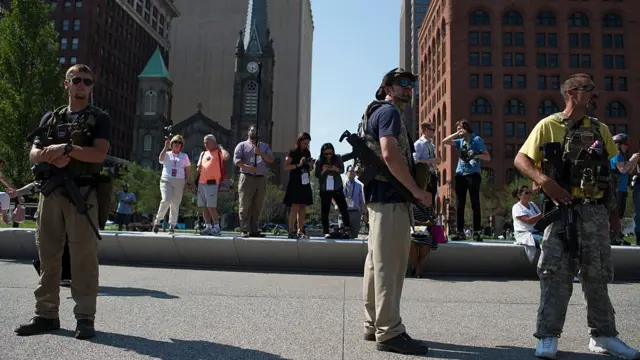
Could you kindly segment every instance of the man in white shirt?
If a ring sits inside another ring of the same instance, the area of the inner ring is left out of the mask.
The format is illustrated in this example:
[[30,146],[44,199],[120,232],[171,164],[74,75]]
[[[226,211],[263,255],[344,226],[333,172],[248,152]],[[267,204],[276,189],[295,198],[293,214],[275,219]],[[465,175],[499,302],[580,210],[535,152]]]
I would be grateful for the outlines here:
[[435,134],[435,124],[428,122],[422,122],[420,125],[420,132],[421,136],[414,144],[415,151],[413,154],[414,160],[416,164],[416,181],[419,187],[432,193],[432,206],[435,206],[435,202],[437,186],[437,178],[438,170],[437,166],[440,162],[440,159],[436,156],[435,147],[433,141]]

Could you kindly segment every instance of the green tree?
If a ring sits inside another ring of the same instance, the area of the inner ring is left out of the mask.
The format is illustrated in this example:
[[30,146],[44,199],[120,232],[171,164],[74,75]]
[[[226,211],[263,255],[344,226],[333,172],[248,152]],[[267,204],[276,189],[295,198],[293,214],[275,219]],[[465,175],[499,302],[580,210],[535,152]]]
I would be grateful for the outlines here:
[[129,184],[129,188],[136,196],[137,201],[134,205],[134,211],[144,214],[154,213],[157,211],[161,197],[159,186],[160,180],[160,173],[150,168],[141,166],[135,163],[131,163],[126,169],[122,169],[119,173],[119,178],[114,181],[114,191],[120,190],[125,183]]
[[27,182],[32,178],[28,156],[30,146],[25,140],[26,136],[37,127],[44,113],[64,103],[64,93],[62,84],[63,74],[58,58],[58,34],[50,23],[50,5],[42,0],[11,0],[11,12],[0,23],[0,123],[2,127],[0,134],[0,156],[6,161],[5,174],[17,187]]
[[271,222],[285,215],[287,209],[283,202],[285,192],[281,186],[269,183],[267,185],[265,199],[262,211],[260,217],[260,223]]

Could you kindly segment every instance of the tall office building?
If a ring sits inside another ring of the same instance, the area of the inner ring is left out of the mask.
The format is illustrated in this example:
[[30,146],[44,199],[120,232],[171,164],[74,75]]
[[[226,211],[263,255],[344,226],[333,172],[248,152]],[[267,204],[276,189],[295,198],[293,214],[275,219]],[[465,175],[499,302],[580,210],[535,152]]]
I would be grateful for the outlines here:
[[[192,116],[198,110],[227,129],[231,129],[232,118],[243,117],[244,113],[234,113],[234,98],[237,72],[246,72],[246,63],[236,61],[239,31],[245,31],[247,20],[251,15],[248,9],[253,8],[253,0],[177,0],[176,3],[181,12],[181,18],[174,20],[171,37],[172,49],[169,68],[173,81],[173,98],[171,119],[177,124]],[[298,133],[310,130],[311,71],[313,31],[314,30],[310,0],[264,0],[266,4],[266,19],[274,54],[272,107],[270,119],[273,123],[271,145],[273,151],[281,155],[293,147]],[[262,42],[263,47],[270,44]],[[235,108],[244,111],[242,107]]]
[[[418,39],[419,31],[429,7],[431,0],[402,0],[400,26],[400,67],[411,71],[415,74],[419,73],[418,62]],[[411,130],[413,135],[417,138],[418,132],[419,106],[419,95],[420,89],[417,85],[414,94],[414,99],[411,105],[405,108],[405,117]]]
[[10,0],[0,0],[0,19],[1,19],[5,16],[5,12],[8,11],[9,5]]
[[454,131],[454,123],[464,118],[470,121],[476,134],[482,136],[492,159],[481,164],[487,172],[489,182],[506,185],[520,174],[513,166],[513,159],[531,130],[540,119],[563,109],[564,103],[559,89],[562,81],[569,75],[575,73],[586,73],[592,76],[599,90],[598,108],[594,115],[610,126],[613,134],[623,132],[629,134],[636,144],[640,137],[640,126],[630,121],[637,112],[632,105],[639,85],[635,81],[640,65],[633,61],[633,49],[640,47],[640,39],[633,36],[640,28],[631,15],[637,8],[637,3],[629,1],[597,1],[589,5],[587,12],[583,3],[572,1],[561,2],[546,0],[524,3],[515,7],[512,1],[502,0],[482,4],[469,0],[433,0],[419,35],[420,101],[420,118],[436,124],[436,142],[438,154],[443,161],[440,167],[441,200],[454,179],[458,152],[440,146],[440,141]]

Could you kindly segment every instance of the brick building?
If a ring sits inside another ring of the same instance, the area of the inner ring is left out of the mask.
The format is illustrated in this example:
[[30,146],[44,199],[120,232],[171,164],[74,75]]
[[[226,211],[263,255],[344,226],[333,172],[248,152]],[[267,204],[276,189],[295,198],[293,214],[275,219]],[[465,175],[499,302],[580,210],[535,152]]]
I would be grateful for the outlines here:
[[158,47],[167,65],[170,47],[169,34],[171,21],[180,14],[171,0],[44,0],[51,3],[51,22],[60,35],[60,62],[65,68],[79,62],[90,66],[95,73],[97,82],[94,93],[94,104],[107,111],[112,116],[110,156],[128,160],[132,151],[133,131],[138,91],[137,78]]
[[[419,34],[420,121],[429,120],[436,124],[436,144],[454,131],[455,122],[463,118],[471,121],[475,132],[483,138],[492,157],[491,161],[482,163],[490,182],[504,185],[519,175],[512,164],[515,155],[531,130],[539,120],[549,114],[562,110],[564,105],[559,87],[565,76],[580,72],[592,75],[600,93],[597,110],[594,115],[610,126],[613,133],[626,132],[635,142],[640,139],[640,125],[629,122],[635,111],[631,94],[638,92],[638,66],[631,49],[640,47],[640,38],[632,36],[640,27],[630,15],[640,8],[640,2],[625,0],[552,1],[518,2],[499,0],[488,2],[457,0],[432,0]],[[441,187],[439,205],[447,194],[455,173],[458,157],[456,152],[447,147],[438,147],[438,153],[443,162],[439,167]]]

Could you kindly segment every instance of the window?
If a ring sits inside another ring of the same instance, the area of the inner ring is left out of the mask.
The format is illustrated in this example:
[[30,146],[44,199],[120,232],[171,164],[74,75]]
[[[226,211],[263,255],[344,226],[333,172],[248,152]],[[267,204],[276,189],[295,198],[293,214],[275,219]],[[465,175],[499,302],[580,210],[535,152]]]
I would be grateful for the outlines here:
[[519,100],[515,99],[510,99],[512,100],[509,100],[505,103],[504,112],[505,115],[525,115],[525,107],[523,103]]
[[547,80],[545,75],[538,75],[538,84],[537,88],[540,90],[542,90],[546,89],[546,86]]
[[613,37],[614,48],[619,49],[623,49],[624,47],[624,39],[622,34],[615,34]]
[[63,49],[67,49],[67,45],[68,43],[67,38],[62,38],[61,41],[60,45],[60,49],[65,50]]
[[587,54],[582,54],[581,57],[581,67],[584,68],[591,68],[591,55]]
[[144,106],[144,115],[155,115],[157,111],[157,95],[155,91],[150,90],[148,91],[147,91],[145,95]]
[[538,110],[539,115],[544,116],[548,116],[554,113],[555,113],[559,112],[559,108],[557,104],[554,101],[550,100],[545,100],[539,105]]
[[605,69],[612,69],[614,68],[613,63],[613,55],[604,55],[603,58],[603,65]]
[[514,40],[515,46],[524,46],[524,33],[522,32],[517,32],[515,33],[514,34]]
[[511,53],[507,53],[503,54],[503,66],[508,67],[514,66],[513,65],[513,58]]
[[556,18],[553,12],[547,11],[543,11],[539,13],[538,14],[536,18],[536,24],[540,26],[555,26],[556,24]]
[[616,69],[624,69],[626,68],[625,61],[625,56],[623,55],[615,55],[615,65]]
[[514,66],[518,67],[522,67],[525,66],[524,53],[506,53],[504,54],[503,55],[503,66],[508,67]]
[[558,68],[559,66],[558,58],[558,54],[550,54],[538,53],[536,56],[536,67],[539,68]]
[[66,58],[64,57],[59,57],[59,63],[63,65],[66,64]]
[[503,46],[513,46],[513,33],[509,32],[504,32],[503,35]]
[[143,139],[143,150],[146,151],[151,151],[152,149],[152,137],[150,134],[146,134]]
[[522,16],[519,12],[515,11],[507,11],[503,17],[503,22],[502,20],[503,25],[510,25],[515,26],[522,25],[523,23],[523,18]]
[[80,11],[82,7],[83,3],[82,4],[82,0],[76,0],[75,3],[76,11]]
[[627,77],[619,77],[618,80],[618,90],[621,91],[628,91],[627,82]]
[[558,40],[557,33],[548,33],[547,36],[547,47],[552,48],[557,48],[558,46]]
[[469,55],[469,65],[472,66],[476,66],[480,65],[480,57],[479,53],[475,52],[471,52]]
[[67,12],[71,10],[71,1],[65,1],[64,6],[64,11]]
[[514,124],[513,122],[505,122],[505,136],[508,137],[515,137]]
[[481,42],[482,46],[491,46],[491,32],[485,31],[484,30],[481,34]]
[[558,75],[554,75],[552,76],[551,77],[551,89],[559,89],[560,87],[560,79]]
[[480,134],[480,122],[475,121],[471,121],[470,124],[472,131],[475,134]]
[[605,90],[610,91],[614,90],[613,89],[613,77],[609,76],[605,76],[604,81],[605,87],[604,85]]
[[78,38],[72,38],[72,48],[73,50],[77,50],[79,45],[79,41]]
[[536,46],[541,47],[545,47],[546,45],[546,37],[545,33],[537,33],[536,36]]
[[618,124],[616,125],[615,126],[615,134],[622,133],[628,134],[628,126],[625,124]]
[[471,108],[471,113],[474,114],[490,114],[492,113],[492,109],[491,105],[486,99],[482,98],[478,98],[472,103]]
[[490,121],[486,121],[482,123],[483,129],[482,136],[487,137],[491,137],[492,135],[492,122]]
[[591,68],[591,56],[587,54],[571,54],[569,63],[571,68]]
[[[509,158],[513,159],[515,156],[515,148],[514,144],[505,144],[505,158]],[[512,122],[511,124],[513,124]]]
[[79,19],[75,19],[73,25],[73,30],[75,31],[79,31],[80,29],[80,21]]
[[603,34],[602,48],[607,49],[613,48],[613,38],[611,34]]
[[579,12],[573,12],[569,18],[569,26],[572,27],[589,27],[589,19],[587,15],[583,13]]
[[475,46],[479,45],[480,41],[479,40],[479,32],[477,31],[470,31],[469,34],[469,45],[471,46]]
[[489,16],[485,11],[481,10],[476,10],[471,14],[470,19],[470,25],[490,25],[491,21]]
[[590,34],[586,33],[580,35],[580,40],[582,48],[589,48],[591,47]]
[[252,80],[247,83],[245,87],[245,92],[246,92],[245,96],[244,113],[248,115],[253,115],[257,114],[258,96],[258,86],[257,82]]
[[606,111],[607,117],[625,117],[627,116],[626,109],[623,104],[617,101],[611,101],[607,106]]
[[77,58],[76,56],[72,56],[71,58],[70,56],[70,63],[71,65],[75,65],[77,62]]
[[68,31],[69,29],[69,20],[65,19],[64,19],[62,23],[62,31]]
[[522,122],[518,122],[516,125],[516,136],[525,138],[526,136],[526,123]]
[[517,88],[520,89],[525,89],[526,87],[526,75],[520,74],[522,75],[517,75]]
[[517,67],[521,67],[525,66],[525,58],[524,53],[515,53],[515,66]]
[[491,53],[490,53],[485,52],[481,53],[481,65],[484,66],[491,66]]
[[503,75],[503,88],[506,89],[511,89],[513,86],[513,79],[512,75]]
[[492,75],[490,74],[484,74],[483,77],[483,87],[486,88],[492,88]]
[[479,88],[479,74],[470,74],[470,88],[474,89],[475,88]]
[[558,54],[548,54],[548,67],[551,68],[557,68],[559,67]]
[[622,28],[623,26],[622,18],[618,15],[616,14],[608,13],[603,16],[603,27],[608,28]]

